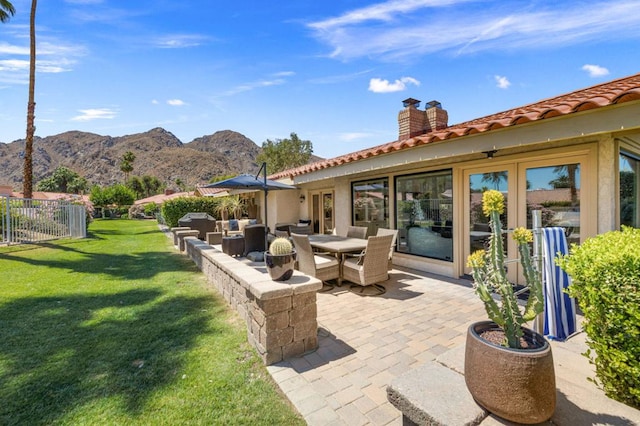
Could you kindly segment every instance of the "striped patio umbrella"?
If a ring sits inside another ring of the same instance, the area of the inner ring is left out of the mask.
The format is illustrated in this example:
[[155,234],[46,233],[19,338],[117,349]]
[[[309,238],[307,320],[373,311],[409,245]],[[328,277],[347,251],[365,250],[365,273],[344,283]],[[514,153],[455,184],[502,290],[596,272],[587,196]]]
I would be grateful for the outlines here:
[[550,339],[564,341],[576,331],[576,318],[575,299],[568,296],[563,290],[570,285],[570,278],[561,268],[556,265],[554,260],[557,254],[568,254],[568,246],[563,227],[542,228],[543,264],[543,286],[545,310],[544,315],[544,335]]

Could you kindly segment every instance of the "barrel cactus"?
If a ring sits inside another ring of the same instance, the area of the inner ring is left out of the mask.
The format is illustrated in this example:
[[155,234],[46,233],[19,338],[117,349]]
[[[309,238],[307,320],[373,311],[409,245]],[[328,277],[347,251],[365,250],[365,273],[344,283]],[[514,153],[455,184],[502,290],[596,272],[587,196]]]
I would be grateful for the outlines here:
[[[512,236],[517,244],[524,276],[529,293],[529,297],[523,312],[519,307],[513,286],[508,280],[506,275],[505,260],[500,215],[504,210],[504,195],[497,190],[490,190],[483,193],[483,212],[490,218],[491,232],[488,250],[477,250],[468,257],[467,266],[471,268],[476,292],[484,303],[489,319],[496,323],[505,332],[506,341],[502,344],[511,348],[521,348],[520,340],[524,333],[522,328],[523,324],[533,319],[544,310],[541,279],[531,259],[529,243],[533,241],[533,235],[531,231],[521,227],[514,230]],[[492,297],[492,293],[497,293],[500,299],[499,303]]]
[[293,249],[292,243],[286,238],[280,237],[277,238],[270,244],[269,251],[272,255],[284,255],[292,253]]

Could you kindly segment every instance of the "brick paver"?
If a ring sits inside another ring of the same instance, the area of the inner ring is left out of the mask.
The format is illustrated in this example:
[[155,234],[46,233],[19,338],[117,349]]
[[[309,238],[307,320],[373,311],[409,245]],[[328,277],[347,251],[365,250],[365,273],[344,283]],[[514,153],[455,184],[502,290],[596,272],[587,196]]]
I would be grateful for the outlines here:
[[319,348],[312,353],[268,367],[275,380],[311,426],[332,425],[401,425],[401,413],[387,401],[386,388],[392,379],[435,358],[455,346],[463,345],[467,327],[471,322],[484,319],[486,315],[482,304],[473,293],[469,282],[461,280],[442,280],[413,271],[394,269],[385,285],[387,291],[383,296],[365,297],[352,293],[345,286],[317,295],[319,334]]

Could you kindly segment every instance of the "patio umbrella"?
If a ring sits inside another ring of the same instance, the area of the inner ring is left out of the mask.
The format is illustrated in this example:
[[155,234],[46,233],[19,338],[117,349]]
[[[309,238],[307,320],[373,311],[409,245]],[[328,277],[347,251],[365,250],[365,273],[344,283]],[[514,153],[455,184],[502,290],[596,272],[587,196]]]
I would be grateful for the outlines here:
[[[262,163],[261,168],[255,176],[248,174],[242,174],[238,176],[203,186],[206,188],[210,188],[233,189],[263,191],[265,196],[265,209],[264,213],[265,229],[265,250],[268,246],[268,241],[267,200],[268,191],[273,190],[284,190],[297,189],[297,187],[267,179],[267,168],[266,163]],[[261,171],[263,175],[259,178]]]
[[576,317],[575,300],[567,295],[563,290],[571,284],[568,275],[559,266],[555,265],[554,259],[558,253],[564,254],[568,253],[568,246],[563,227],[558,227],[542,228],[543,268],[544,317],[544,335],[551,339],[564,340],[571,336],[576,330]]

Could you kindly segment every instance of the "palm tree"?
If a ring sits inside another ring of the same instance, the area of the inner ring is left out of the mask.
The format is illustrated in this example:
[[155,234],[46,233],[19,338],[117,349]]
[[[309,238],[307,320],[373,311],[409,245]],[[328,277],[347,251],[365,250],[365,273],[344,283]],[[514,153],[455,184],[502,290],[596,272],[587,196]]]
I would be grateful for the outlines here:
[[129,173],[133,170],[133,161],[134,163],[136,157],[134,153],[130,151],[126,151],[123,157],[120,164],[120,169],[125,175],[125,183],[128,179],[128,177]]
[[8,20],[15,14],[15,9],[13,5],[7,0],[0,0],[0,22],[4,23],[9,21]]
[[36,44],[35,21],[36,10],[37,4],[37,0],[32,0],[30,15],[30,60],[29,83],[29,88],[27,112],[27,121],[24,162],[23,187],[23,194],[24,198],[32,198],[33,186],[33,166],[32,161],[33,145],[33,141],[35,130],[35,102],[34,98],[35,88],[36,58]]
[[565,183],[570,190],[570,195],[572,207],[576,205],[578,201],[577,188],[577,182],[576,177],[579,170],[579,164],[568,164],[554,167],[554,173],[559,174],[558,178],[550,182],[553,186],[553,182],[560,182]]
[[483,173],[482,182],[488,182],[493,183],[495,189],[498,190],[500,185],[500,181],[507,181],[508,176],[506,171],[499,171],[497,172]]

